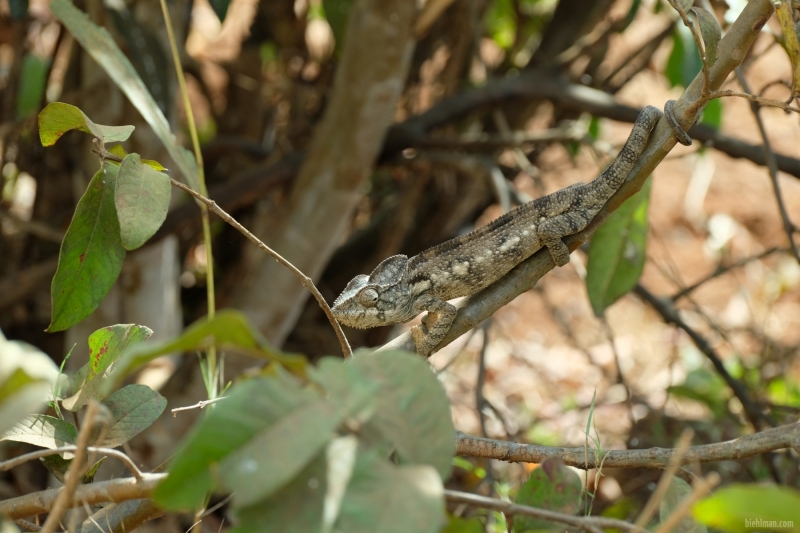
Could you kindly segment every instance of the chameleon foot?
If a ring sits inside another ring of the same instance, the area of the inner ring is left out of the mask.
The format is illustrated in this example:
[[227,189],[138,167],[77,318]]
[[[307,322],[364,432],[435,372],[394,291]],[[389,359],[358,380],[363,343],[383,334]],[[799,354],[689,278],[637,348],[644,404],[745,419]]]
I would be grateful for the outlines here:
[[668,100],[664,107],[664,113],[668,123],[676,136],[678,142],[683,145],[688,146],[692,145],[692,139],[679,123],[674,113],[675,100]]

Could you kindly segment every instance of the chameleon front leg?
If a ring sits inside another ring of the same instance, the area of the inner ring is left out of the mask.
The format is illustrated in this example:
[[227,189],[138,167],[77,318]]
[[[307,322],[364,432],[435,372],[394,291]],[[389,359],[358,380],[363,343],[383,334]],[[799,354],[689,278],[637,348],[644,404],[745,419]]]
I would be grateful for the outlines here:
[[590,217],[588,212],[584,211],[570,211],[542,221],[537,228],[541,241],[548,249],[556,265],[560,267],[566,265],[569,261],[569,249],[562,240],[562,237],[575,233],[585,228],[593,217],[594,213]]
[[414,302],[414,310],[419,312],[427,311],[427,315],[423,319],[422,324],[413,327],[411,331],[417,353],[424,356],[429,356],[433,350],[442,340],[452,324],[456,315],[456,309],[453,305],[442,299],[431,295],[421,295]]

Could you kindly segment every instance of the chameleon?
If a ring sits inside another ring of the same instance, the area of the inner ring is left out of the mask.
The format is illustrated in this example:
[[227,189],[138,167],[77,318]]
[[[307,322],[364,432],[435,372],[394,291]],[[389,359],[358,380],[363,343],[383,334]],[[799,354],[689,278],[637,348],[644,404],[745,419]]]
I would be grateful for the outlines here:
[[[613,162],[596,178],[588,183],[577,183],[522,205],[468,234],[449,240],[409,258],[405,255],[395,255],[384,260],[368,275],[359,275],[352,279],[336,300],[330,311],[341,324],[361,329],[406,322],[427,310],[421,325],[411,328],[417,354],[429,356],[448,331],[456,315],[456,308],[446,300],[472,295],[490,285],[541,248],[547,248],[556,266],[565,266],[569,261],[569,251],[561,238],[582,231],[622,185],[646,146],[650,133],[663,115],[657,108],[648,105],[639,115],[626,142]],[[691,139],[678,123],[673,114],[674,101],[669,101],[665,107],[668,123],[682,144],[691,143]]]

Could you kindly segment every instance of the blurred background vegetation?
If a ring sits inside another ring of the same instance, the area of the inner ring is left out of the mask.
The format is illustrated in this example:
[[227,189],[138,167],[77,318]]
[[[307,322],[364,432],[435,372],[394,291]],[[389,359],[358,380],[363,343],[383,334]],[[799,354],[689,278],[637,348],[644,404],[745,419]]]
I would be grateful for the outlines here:
[[[597,175],[624,140],[640,109],[676,97],[701,69],[694,42],[667,3],[660,0],[211,0],[169,2],[201,141],[209,196],[313,279],[330,302],[354,275],[368,272],[384,258],[397,253],[412,255],[491,220],[513,205]],[[603,448],[671,446],[685,426],[695,428],[695,443],[716,442],[796,419],[800,408],[800,267],[791,253],[765,163],[762,137],[747,101],[730,99],[709,104],[694,147],[676,149],[654,174],[650,197],[647,260],[641,283],[644,293],[664,296],[765,414],[753,420],[687,329],[674,327],[638,290],[596,318],[586,297],[584,251],[472,333],[430,358],[450,396],[456,428],[472,434],[544,444],[581,445],[594,392],[596,434]],[[158,338],[169,338],[206,313],[207,262],[197,205],[177,193],[164,226],[146,247],[128,256],[120,280],[95,314],[65,333],[43,333],[50,320],[50,286],[63,234],[97,164],[86,136],[71,133],[47,151],[39,143],[36,115],[46,103],[57,100],[77,105],[98,124],[137,126],[127,150],[173,167],[163,147],[132,105],[39,0],[1,0],[0,5],[0,326],[6,337],[37,345],[57,362],[76,344],[66,369],[75,370],[87,360],[86,340],[90,332],[112,323],[147,324]],[[274,345],[315,358],[340,351],[323,312],[294,278],[225,223],[212,218],[214,269],[218,307],[242,308]],[[159,5],[153,0],[84,0],[76,5],[113,35],[180,136],[189,139]],[[780,100],[790,98],[792,66],[773,18],[749,52],[742,71],[753,93]],[[794,219],[800,211],[799,118],[774,109],[761,112],[778,161],[782,198]],[[592,511],[626,519],[653,490],[659,471],[611,470],[589,482],[597,496]],[[160,390],[173,408],[204,400],[205,389],[195,356],[160,359],[136,379]],[[502,462],[459,460],[451,484],[487,494],[508,495],[527,474],[527,467]],[[787,453],[713,464],[726,481],[770,481],[798,486],[798,457]],[[154,467],[166,459],[197,417],[197,411],[163,418],[129,445],[137,462]],[[31,463],[0,477],[0,498],[30,492],[46,485],[46,469]],[[724,25],[734,21],[744,1],[698,1]],[[379,346],[393,334],[392,328],[345,332],[354,346]],[[233,379],[254,363],[232,356],[225,363],[225,379]],[[149,527],[178,531],[188,526],[173,517]],[[218,531],[213,515],[202,527]],[[725,88],[742,89],[734,79]]]

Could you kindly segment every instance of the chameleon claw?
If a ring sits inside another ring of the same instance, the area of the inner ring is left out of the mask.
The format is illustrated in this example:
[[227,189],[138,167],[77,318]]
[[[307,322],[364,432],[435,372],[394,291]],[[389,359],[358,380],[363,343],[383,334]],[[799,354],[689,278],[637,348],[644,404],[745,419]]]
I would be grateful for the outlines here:
[[676,136],[678,142],[685,146],[692,146],[692,139],[679,123],[674,113],[675,100],[668,100],[664,107],[664,113],[668,123]]

